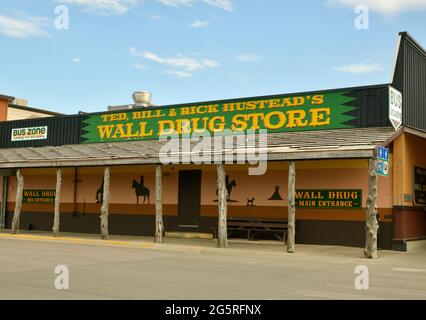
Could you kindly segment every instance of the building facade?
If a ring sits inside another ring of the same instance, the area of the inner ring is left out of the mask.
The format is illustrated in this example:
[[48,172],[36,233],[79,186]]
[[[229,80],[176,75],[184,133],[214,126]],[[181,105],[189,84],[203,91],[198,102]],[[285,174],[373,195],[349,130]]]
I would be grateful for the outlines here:
[[[218,206],[219,202],[217,164],[224,164],[226,155],[236,160],[238,149],[246,155],[256,150],[256,143],[225,149],[216,163],[197,165],[190,156],[197,154],[190,141],[185,150],[189,160],[182,155],[180,161],[164,164],[162,155],[170,140],[160,140],[161,134],[172,128],[182,144],[194,132],[222,132],[226,129],[243,134],[267,129],[267,169],[263,175],[249,175],[250,163],[225,164],[225,185],[228,196],[226,203],[228,219],[244,219],[287,221],[290,193],[288,181],[290,163],[296,166],[295,208],[296,212],[296,243],[339,245],[363,247],[366,241],[366,215],[369,199],[376,191],[371,186],[371,160],[377,161],[377,146],[389,148],[389,159],[377,180],[377,204],[379,223],[378,246],[385,249],[405,250],[407,241],[426,238],[425,185],[426,169],[426,125],[425,121],[426,53],[407,33],[401,33],[393,83],[372,86],[188,104],[15,121],[0,123],[0,174],[3,178],[1,216],[4,228],[11,228],[19,196],[16,172],[22,174],[24,181],[20,228],[34,230],[51,230],[54,222],[54,209],[57,169],[61,168],[62,186],[60,196],[60,230],[64,232],[100,233],[99,215],[104,201],[105,170],[108,166],[109,187],[109,233],[114,234],[155,236],[159,205],[156,201],[158,186],[158,168],[161,164],[162,199],[161,206],[165,232],[214,233],[218,223]],[[398,115],[399,100],[402,96],[403,113]],[[205,155],[218,156],[209,148]]]

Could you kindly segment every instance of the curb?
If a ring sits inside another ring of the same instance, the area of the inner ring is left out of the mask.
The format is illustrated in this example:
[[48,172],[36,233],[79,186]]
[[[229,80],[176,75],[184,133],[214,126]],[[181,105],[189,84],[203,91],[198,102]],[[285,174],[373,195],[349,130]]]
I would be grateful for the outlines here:
[[153,249],[159,248],[161,244],[157,246],[157,245],[153,243],[143,242],[137,242],[121,240],[111,240],[93,239],[72,237],[62,236],[57,237],[53,236],[39,235],[17,234],[13,235],[9,234],[0,233],[0,238],[8,239],[23,240],[30,240],[63,243],[80,244],[95,245],[100,246],[127,247]]
[[88,245],[110,247],[122,247],[138,249],[155,250],[159,250],[169,252],[180,252],[204,254],[233,255],[237,252],[253,255],[271,255],[279,257],[283,257],[285,252],[284,250],[279,252],[255,250],[250,250],[230,247],[226,248],[208,247],[198,246],[183,244],[174,244],[166,243],[158,244],[146,242],[139,242],[120,240],[109,240],[95,239],[79,238],[63,236],[56,237],[52,236],[42,235],[14,234],[0,233],[0,239],[5,239],[29,241],[40,241],[56,243]]

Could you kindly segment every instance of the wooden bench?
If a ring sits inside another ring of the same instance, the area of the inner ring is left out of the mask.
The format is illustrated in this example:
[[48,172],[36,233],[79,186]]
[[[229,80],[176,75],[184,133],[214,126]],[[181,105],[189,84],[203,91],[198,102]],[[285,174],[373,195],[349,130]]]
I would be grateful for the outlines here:
[[[268,232],[275,236],[278,240],[286,242],[287,238],[288,224],[286,220],[275,220],[255,218],[227,218],[227,224],[228,236],[229,236],[236,232],[241,231],[247,232],[247,240],[254,240],[256,232]],[[214,231],[214,238],[217,238],[218,227],[216,224]]]

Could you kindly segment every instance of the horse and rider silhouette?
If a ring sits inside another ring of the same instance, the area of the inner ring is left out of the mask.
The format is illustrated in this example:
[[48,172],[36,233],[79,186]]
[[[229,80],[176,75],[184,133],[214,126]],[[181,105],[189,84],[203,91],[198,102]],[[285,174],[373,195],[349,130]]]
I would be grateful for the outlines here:
[[[136,180],[133,180],[132,187],[135,191],[137,205],[139,205],[139,198],[143,196],[143,201],[144,205],[147,201],[150,205],[150,191],[145,185],[144,177],[145,176],[141,175],[139,184]],[[232,191],[237,185],[235,180],[230,180],[229,175],[226,175],[225,181],[227,192],[227,201],[231,201],[231,195]],[[102,203],[103,199],[103,191],[104,181],[103,179],[101,185],[96,194],[96,199],[97,203]],[[218,195],[218,190],[216,190],[216,195]]]
[[[225,180],[226,187],[227,191],[227,202],[232,201],[231,199],[231,195],[233,188],[234,188],[238,185],[236,185],[236,180],[229,181],[231,180],[230,179],[229,175],[226,175]],[[218,194],[218,189],[216,189],[216,197]]]
[[[149,202],[148,203],[149,205],[150,201],[150,190],[144,186],[144,176],[142,175],[139,183],[135,180],[133,180],[132,189],[135,189],[135,194],[138,206],[139,204],[139,197],[143,197],[143,203]],[[103,179],[101,185],[99,188],[96,193],[96,202],[98,203],[102,203],[103,201],[103,195],[104,181]]]
[[133,180],[132,189],[135,189],[135,193],[137,201],[137,205],[139,205],[139,197],[143,197],[143,204],[144,202],[144,205],[147,200],[149,205],[150,201],[150,190],[144,186],[144,177],[142,174],[140,180],[139,184],[136,180]]

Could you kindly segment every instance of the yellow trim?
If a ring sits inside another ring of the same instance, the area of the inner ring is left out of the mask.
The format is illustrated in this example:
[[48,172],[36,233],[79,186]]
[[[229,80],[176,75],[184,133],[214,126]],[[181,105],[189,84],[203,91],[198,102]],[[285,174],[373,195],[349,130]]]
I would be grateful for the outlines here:
[[0,238],[7,239],[14,239],[28,241],[32,240],[39,241],[62,243],[83,244],[98,246],[115,247],[123,247],[140,249],[157,250],[173,250],[173,251],[177,250],[181,251],[200,252],[204,251],[206,249],[204,247],[188,245],[176,244],[167,244],[167,245],[151,243],[141,239],[140,241],[111,240],[92,239],[61,236],[59,237],[40,235],[16,234],[16,235],[1,233],[0,231]]

